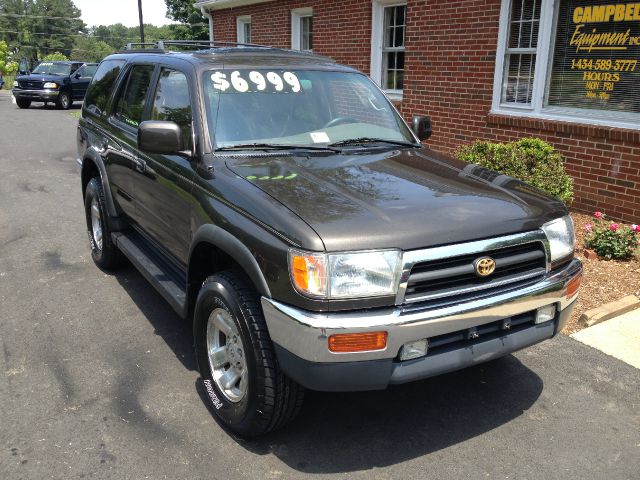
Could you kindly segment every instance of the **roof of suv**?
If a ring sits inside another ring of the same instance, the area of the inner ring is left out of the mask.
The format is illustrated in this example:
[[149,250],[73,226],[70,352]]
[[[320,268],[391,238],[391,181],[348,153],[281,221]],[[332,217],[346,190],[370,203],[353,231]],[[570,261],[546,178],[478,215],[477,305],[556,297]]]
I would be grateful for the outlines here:
[[134,61],[157,61],[161,58],[165,59],[181,59],[197,66],[201,65],[205,68],[211,64],[217,64],[222,63],[232,65],[236,67],[278,66],[290,68],[316,68],[337,71],[356,72],[355,69],[337,63],[331,58],[308,52],[299,51],[253,45],[245,46],[230,46],[218,47],[188,51],[173,51],[161,49],[135,50],[124,50],[113,55],[108,58],[122,58]]

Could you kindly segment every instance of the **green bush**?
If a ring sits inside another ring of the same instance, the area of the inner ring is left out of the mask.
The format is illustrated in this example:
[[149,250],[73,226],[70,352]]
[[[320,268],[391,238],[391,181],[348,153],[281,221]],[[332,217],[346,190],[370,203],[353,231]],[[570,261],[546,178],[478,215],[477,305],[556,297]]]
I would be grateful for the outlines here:
[[477,141],[473,144],[461,147],[454,154],[461,160],[481,166],[521,180],[542,190],[560,199],[569,205],[573,199],[573,178],[565,171],[563,158],[551,145],[539,139],[533,138],[525,138],[515,142],[505,143],[494,143],[483,141]]
[[595,251],[601,258],[623,260],[628,259],[637,254],[640,241],[640,227],[636,225],[629,226],[607,221],[605,215],[600,212],[595,212],[595,225],[589,224],[585,225],[585,246]]

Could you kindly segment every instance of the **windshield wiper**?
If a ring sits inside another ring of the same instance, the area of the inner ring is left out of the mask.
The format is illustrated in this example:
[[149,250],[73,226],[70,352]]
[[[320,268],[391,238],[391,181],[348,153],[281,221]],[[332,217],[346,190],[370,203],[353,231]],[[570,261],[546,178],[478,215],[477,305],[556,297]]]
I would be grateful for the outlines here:
[[329,151],[337,151],[329,146],[319,146],[297,145],[271,144],[263,143],[248,143],[244,144],[232,145],[219,148],[215,151],[227,151],[250,150],[306,150]]
[[349,139],[335,142],[328,145],[330,147],[335,147],[355,145],[355,146],[367,144],[372,143],[384,143],[394,145],[416,148],[420,148],[422,146],[415,143],[404,141],[398,141],[378,138],[366,137],[359,137],[361,138]]

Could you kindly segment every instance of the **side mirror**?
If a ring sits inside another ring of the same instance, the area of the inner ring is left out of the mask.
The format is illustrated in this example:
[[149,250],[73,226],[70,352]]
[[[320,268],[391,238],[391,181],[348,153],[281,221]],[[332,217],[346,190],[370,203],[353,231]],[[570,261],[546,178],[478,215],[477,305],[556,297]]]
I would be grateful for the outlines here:
[[432,134],[432,125],[430,117],[426,116],[415,115],[412,120],[412,129],[420,141],[427,140]]
[[75,73],[74,78],[79,79],[81,78],[81,74],[79,73]]
[[145,121],[140,124],[138,130],[138,147],[141,151],[158,154],[173,155],[191,156],[191,152],[184,151],[184,140],[181,128],[175,122],[165,121]]

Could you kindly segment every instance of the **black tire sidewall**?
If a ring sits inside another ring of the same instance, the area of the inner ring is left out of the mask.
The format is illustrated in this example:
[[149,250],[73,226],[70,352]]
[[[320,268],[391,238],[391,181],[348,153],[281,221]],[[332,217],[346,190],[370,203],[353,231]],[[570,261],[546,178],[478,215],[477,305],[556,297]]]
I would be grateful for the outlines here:
[[[85,213],[87,228],[87,232],[90,244],[92,258],[95,264],[102,269],[108,270],[118,266],[120,258],[118,249],[111,241],[111,233],[107,222],[106,209],[102,187],[98,177],[91,179],[86,188],[85,197]],[[91,216],[91,205],[93,198],[97,198],[99,208],[102,231],[102,249],[99,249],[95,243],[92,227]]]
[[[204,391],[210,406],[221,421],[238,433],[243,433],[254,424],[255,416],[260,409],[260,386],[257,380],[256,354],[249,327],[232,287],[223,279],[215,279],[204,284],[197,300],[194,312],[194,336],[196,355]],[[234,403],[227,399],[217,386],[213,378],[208,358],[206,340],[206,332],[208,319],[212,311],[217,308],[224,308],[229,312],[240,333],[247,362],[248,376],[248,386],[246,395],[240,402]]]
[[[70,108],[71,106],[71,97],[68,92],[64,91],[59,93],[57,104],[58,108],[65,110]],[[63,98],[67,99],[66,105],[62,102]]]
[[31,105],[31,101],[27,99],[16,99],[16,103],[20,109],[26,109],[30,107]]

